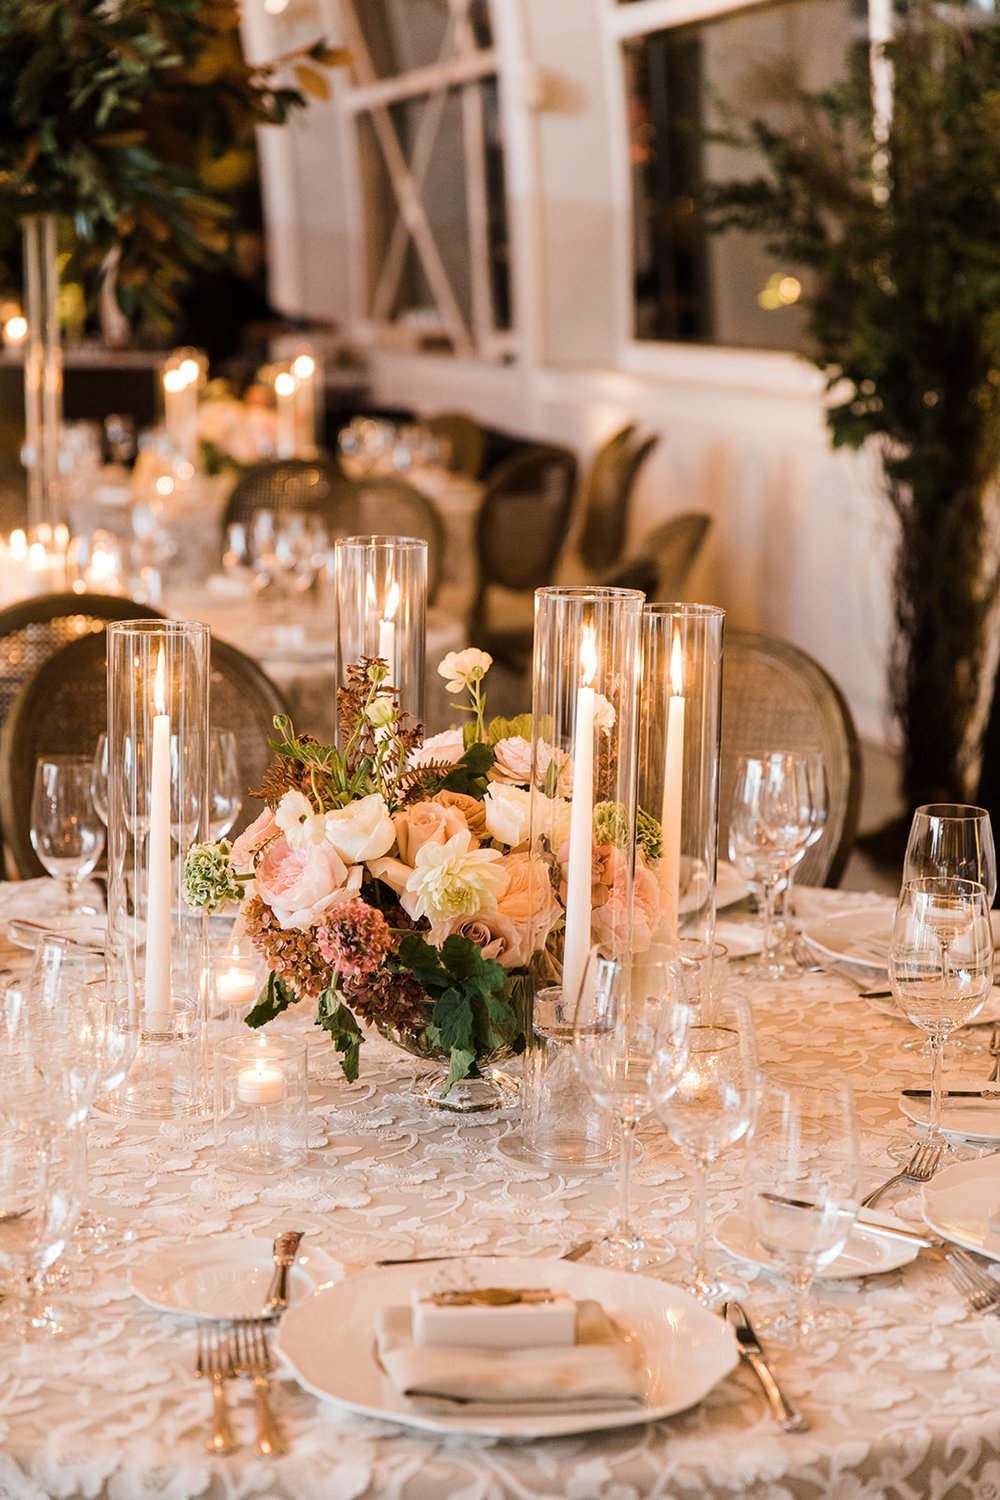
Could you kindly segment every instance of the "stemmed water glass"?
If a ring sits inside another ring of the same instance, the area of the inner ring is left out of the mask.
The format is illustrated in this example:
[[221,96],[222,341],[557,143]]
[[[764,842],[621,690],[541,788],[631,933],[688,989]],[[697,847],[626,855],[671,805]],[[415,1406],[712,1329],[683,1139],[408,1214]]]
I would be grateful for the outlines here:
[[992,907],[997,887],[997,869],[995,848],[989,812],[982,808],[964,804],[940,803],[921,806],[914,813],[903,865],[902,884],[933,876],[974,881],[984,886],[988,904]]
[[[776,919],[780,934],[777,946],[777,962],[784,978],[800,975],[807,966],[799,956],[798,928],[795,919],[794,896],[794,879],[797,866],[793,864],[789,869],[778,893],[776,904]],[[803,855],[819,841],[825,831],[829,817],[829,792],[822,751],[805,752],[809,785],[809,800],[812,820]]]
[[92,788],[93,762],[89,756],[55,755],[38,760],[36,768],[31,808],[30,835],[32,846],[48,873],[61,881],[65,889],[65,912],[73,914],[93,914],[93,909],[76,906],[74,893],[80,881],[94,870],[104,846],[105,830],[94,804]]
[[859,1205],[861,1168],[858,1125],[853,1091],[848,1083],[819,1079],[762,1077],[754,1140],[747,1171],[746,1207],[751,1228],[758,1243],[784,1274],[794,1294],[794,1306],[758,1323],[773,1337],[797,1343],[814,1331],[840,1329],[847,1320],[843,1313],[816,1309],[810,1301],[812,1279],[839,1256],[850,1234]]
[[692,1161],[696,1170],[696,1220],[691,1269],[685,1285],[703,1304],[711,1306],[734,1292],[706,1265],[706,1214],[707,1178],[712,1162],[751,1131],[756,1107],[756,1049],[749,1008],[740,997],[720,995],[695,1005],[677,999],[663,1007],[657,1032],[650,1076],[650,1094],[654,1111],[669,1136]]
[[79,1123],[73,1123],[64,1109],[65,1094],[43,1087],[12,1089],[6,1072],[0,1087],[0,1204],[5,1212],[0,1221],[0,1265],[8,1282],[0,1309],[0,1326],[20,1341],[63,1336],[75,1328],[76,1319],[51,1301],[51,1275],[70,1242],[80,1203],[81,1179],[78,1162],[82,1131]]
[[674,1256],[674,1247],[664,1238],[639,1231],[630,1218],[630,1182],[636,1127],[650,1109],[649,1076],[657,1024],[672,982],[670,961],[624,963],[600,957],[594,951],[586,967],[574,1017],[573,1056],[581,1078],[601,1108],[613,1113],[620,1131],[619,1193],[615,1220],[597,1246],[604,1263],[631,1270],[662,1263]]
[[236,736],[231,730],[213,729],[209,737],[209,770],[208,793],[210,839],[214,841],[221,839],[233,826],[243,806]]
[[[931,1055],[931,1093],[929,1122],[922,1136],[953,1160],[973,1154],[948,1142],[941,1128],[942,1080],[944,1048],[951,1033],[972,1019],[984,1005],[993,983],[993,939],[986,891],[981,882],[934,876],[907,882],[897,903],[889,950],[889,982],[896,1004],[909,1020],[927,1034]],[[892,1154],[909,1156],[914,1142],[902,1141]]]
[[737,771],[731,816],[730,851],[735,864],[760,886],[763,927],[761,959],[747,972],[754,978],[782,979],[786,972],[775,950],[775,901],[779,887],[805,853],[815,827],[814,786],[810,774],[809,755],[777,750],[741,756]]

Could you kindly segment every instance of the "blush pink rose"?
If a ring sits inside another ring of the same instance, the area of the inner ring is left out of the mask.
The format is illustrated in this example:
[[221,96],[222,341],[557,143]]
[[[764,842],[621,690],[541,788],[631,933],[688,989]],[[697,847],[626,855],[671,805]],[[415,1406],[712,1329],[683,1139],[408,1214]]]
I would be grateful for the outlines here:
[[234,840],[232,848],[232,862],[239,870],[249,869],[254,855],[260,847],[278,832],[274,814],[270,807],[266,806],[253,823],[248,827]]
[[283,835],[267,849],[256,870],[256,891],[271,909],[282,927],[306,931],[316,924],[324,912],[338,903],[352,898],[359,893],[363,871],[360,865],[348,867],[328,845],[317,844],[301,850],[292,849]]
[[414,805],[394,815],[393,819],[400,861],[411,867],[415,867],[417,854],[424,845],[431,842],[443,844],[456,834],[467,831],[467,820],[459,809],[436,802],[426,801]]
[[440,947],[448,936],[455,934],[469,938],[480,947],[484,958],[495,959],[507,970],[527,965],[531,950],[528,936],[519,930],[515,924],[497,910],[487,910],[474,915],[459,916],[432,925],[428,937],[433,946]]
[[551,929],[562,914],[562,908],[551,885],[550,867],[541,860],[524,854],[512,854],[505,859],[504,868],[510,877],[507,888],[496,904],[498,912],[513,924],[525,943],[537,947],[543,946]]
[[630,914],[632,923],[631,942],[632,953],[648,952],[660,918],[660,894],[656,877],[644,862],[637,860],[629,907],[629,884],[626,865],[623,858],[611,885],[605,904],[593,912],[593,936],[596,941],[614,947],[628,938]]

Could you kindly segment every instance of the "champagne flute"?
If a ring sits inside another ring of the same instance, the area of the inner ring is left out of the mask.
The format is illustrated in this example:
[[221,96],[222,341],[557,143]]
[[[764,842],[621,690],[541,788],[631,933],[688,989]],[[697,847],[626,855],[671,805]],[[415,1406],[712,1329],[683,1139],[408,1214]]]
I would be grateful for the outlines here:
[[747,971],[751,977],[781,980],[786,974],[775,948],[775,901],[780,884],[803,857],[815,825],[808,755],[777,750],[742,756],[738,766],[731,817],[730,854],[738,869],[744,869],[760,888],[763,926],[761,959]]
[[[941,1130],[942,1079],[944,1048],[951,1033],[975,1017],[987,999],[993,982],[993,938],[986,890],[980,882],[935,876],[911,881],[904,886],[897,904],[889,950],[889,983],[896,1003],[905,1016],[927,1035],[931,1053],[931,1095],[929,1123],[921,1136],[953,1160],[974,1154],[951,1144]],[[909,1156],[914,1142],[902,1141],[893,1154]]]
[[756,1050],[749,1008],[738,996],[713,996],[708,1012],[679,998],[664,1007],[657,1032],[650,1076],[650,1093],[654,1111],[670,1137],[693,1162],[696,1172],[696,1222],[691,1268],[685,1285],[704,1305],[711,1306],[734,1293],[707,1265],[705,1241],[707,1178],[710,1166],[722,1153],[751,1132],[756,1104]]
[[746,1205],[752,1230],[763,1250],[780,1267],[794,1294],[793,1308],[759,1321],[772,1337],[798,1344],[814,1331],[840,1331],[848,1322],[845,1314],[816,1309],[809,1298],[812,1280],[842,1252],[854,1223],[861,1193],[859,1132],[853,1091],[847,1082],[761,1076],[756,1130],[747,1173]]
[[39,760],[36,766],[31,808],[30,835],[32,846],[47,872],[62,881],[65,889],[65,912],[72,914],[94,914],[93,908],[76,907],[73,896],[80,881],[94,869],[104,847],[105,830],[94,805],[92,790],[93,760],[89,756],[53,755]]
[[675,1249],[665,1238],[638,1231],[630,1219],[630,1182],[636,1127],[650,1109],[649,1076],[657,1023],[672,982],[672,962],[651,960],[629,964],[599,957],[595,949],[586,967],[574,1018],[573,1055],[579,1074],[598,1104],[614,1114],[620,1130],[619,1193],[615,1221],[597,1245],[603,1262],[624,1269],[634,1270],[662,1263],[672,1258]]
[[920,806],[914,813],[903,865],[902,884],[934,876],[974,881],[984,886],[988,903],[991,907],[996,897],[997,879],[996,855],[990,817],[985,809],[965,804],[939,803]]
[[223,729],[212,729],[209,736],[209,770],[208,793],[210,839],[219,841],[234,825],[243,805],[236,737],[234,731]]

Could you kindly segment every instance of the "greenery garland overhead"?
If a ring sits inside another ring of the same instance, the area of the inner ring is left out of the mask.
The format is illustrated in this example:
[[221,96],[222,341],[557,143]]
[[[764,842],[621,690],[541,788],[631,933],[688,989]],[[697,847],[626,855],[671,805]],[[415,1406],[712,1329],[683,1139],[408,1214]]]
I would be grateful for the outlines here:
[[229,193],[247,172],[256,126],[281,123],[311,95],[328,95],[326,67],[343,62],[346,54],[322,42],[266,65],[248,64],[242,54],[237,0],[0,0],[0,250],[9,254],[17,221],[28,213],[50,212],[72,221],[75,236],[74,271],[97,270],[110,250],[120,250],[117,284],[124,310],[149,323],[164,323],[175,306],[174,291],[193,267],[215,263],[228,252]]

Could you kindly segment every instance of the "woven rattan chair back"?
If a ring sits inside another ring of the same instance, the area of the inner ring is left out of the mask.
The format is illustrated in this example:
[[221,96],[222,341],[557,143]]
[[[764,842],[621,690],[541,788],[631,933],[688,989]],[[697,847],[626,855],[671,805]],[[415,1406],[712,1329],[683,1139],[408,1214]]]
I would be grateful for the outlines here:
[[795,646],[765,635],[732,628],[726,632],[723,678],[722,741],[720,776],[720,850],[725,857],[737,767],[741,754],[773,749],[823,752],[829,799],[829,818],[824,832],[796,869],[796,880],[804,884],[834,886],[839,882],[856,837],[861,791],[861,766],[859,742],[849,707],[836,683],[815,659]]
[[[38,667],[23,685],[0,732],[0,810],[8,851],[21,879],[45,873],[30,843],[30,809],[36,760],[48,754],[91,754],[107,722],[106,639],[104,631],[89,634],[61,648]],[[272,755],[267,742],[274,715],[288,711],[283,695],[256,664],[229,644],[211,641],[210,718],[212,726],[234,732],[244,806],[232,832],[233,836],[256,817],[261,805],[247,798],[247,791],[257,789]]]
[[336,461],[326,455],[312,459],[265,460],[251,466],[237,480],[229,497],[224,518],[224,526],[234,523],[248,524],[259,510],[266,510],[276,513],[314,509],[326,499],[334,485],[343,477]]
[[446,448],[443,458],[444,465],[453,472],[477,479],[482,471],[486,445],[484,431],[480,424],[468,415],[458,412],[443,412],[425,419],[422,423]]
[[477,546],[480,592],[494,585],[513,591],[528,592],[550,583],[570,520],[577,467],[575,456],[567,449],[554,445],[539,445],[529,448],[500,464],[488,480],[477,524]]
[[711,519],[708,515],[691,512],[673,517],[654,530],[644,545],[643,552],[655,561],[657,580],[654,598],[659,601],[669,602],[683,598],[685,589],[695,561],[704,544],[711,525]]
[[378,535],[423,538],[428,544],[428,599],[433,601],[440,585],[444,560],[445,534],[443,522],[432,501],[403,479],[391,476],[356,479],[340,479],[317,509],[331,541],[343,537],[361,535]]
[[580,556],[585,566],[594,574],[601,574],[617,564],[623,555],[632,496],[639,471],[659,441],[654,435],[637,444],[634,440],[635,426],[627,426],[611,437],[596,454],[583,500],[584,516],[579,546]]

